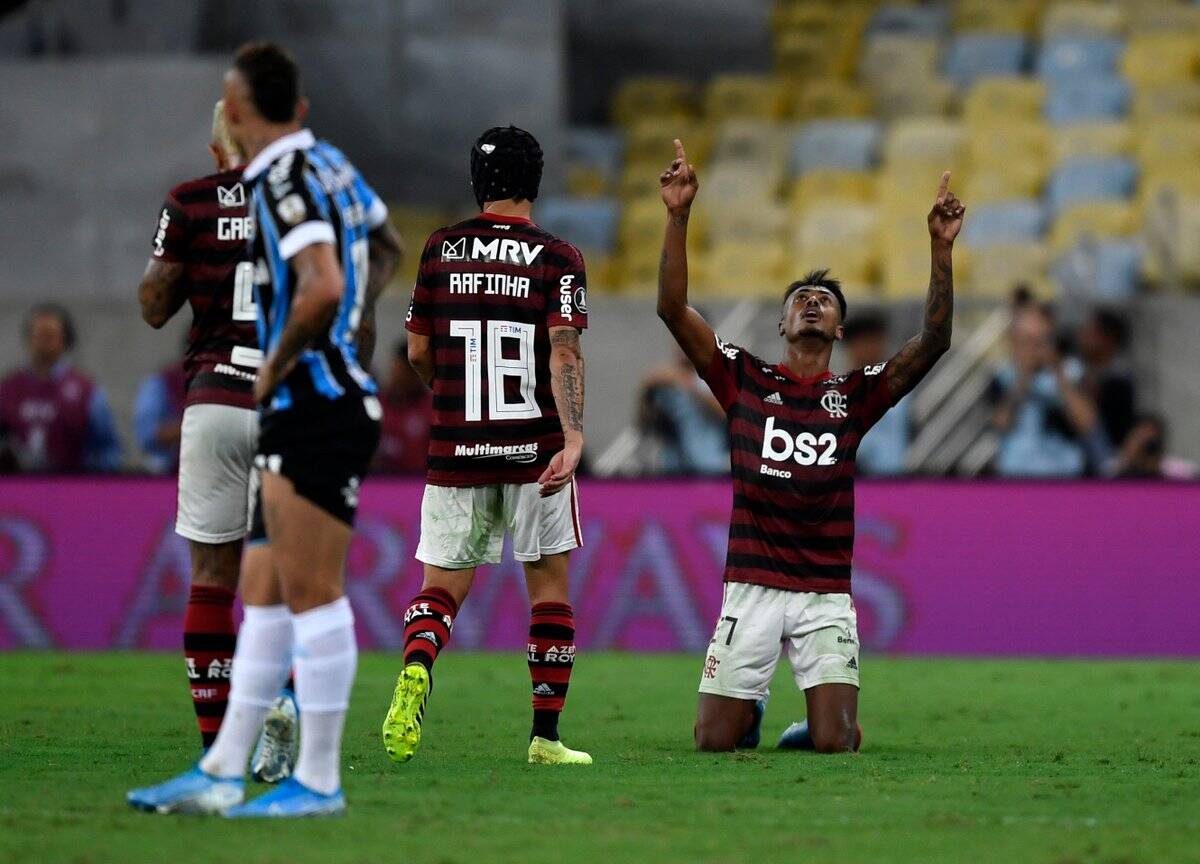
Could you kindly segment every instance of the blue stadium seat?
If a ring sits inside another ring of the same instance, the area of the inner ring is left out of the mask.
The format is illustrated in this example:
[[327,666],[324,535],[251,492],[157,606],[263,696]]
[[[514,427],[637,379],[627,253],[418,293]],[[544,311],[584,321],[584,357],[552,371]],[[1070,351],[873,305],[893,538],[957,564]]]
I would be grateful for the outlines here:
[[1131,97],[1131,88],[1127,81],[1116,77],[1107,76],[1103,77],[1081,77],[1063,80],[1054,83],[1047,96],[1044,108],[1045,117],[1050,123],[1057,125],[1106,120],[1123,117],[1128,114]]
[[619,172],[623,156],[624,145],[620,132],[610,128],[580,127],[570,127],[567,131],[565,154],[567,162],[593,165],[601,169],[609,176],[614,176]]
[[1045,212],[1042,203],[1033,199],[1012,199],[978,206],[970,213],[963,230],[963,237],[969,246],[981,248],[992,245],[1002,245],[1032,242],[1040,239],[1044,232],[1046,224]]
[[585,252],[611,253],[615,246],[616,230],[620,213],[618,202],[610,198],[590,198],[582,199],[555,197],[549,197],[535,202],[534,219],[542,228],[571,242]]
[[1067,300],[1072,304],[1098,304],[1123,307],[1136,297],[1143,261],[1143,249],[1138,242],[1131,240],[1111,240],[1102,242],[1083,241],[1060,256],[1051,266],[1050,274],[1059,286],[1060,299]]
[[1044,43],[1037,59],[1037,74],[1050,82],[1082,76],[1096,77],[1116,73],[1124,47],[1124,42],[1117,38],[1072,36],[1053,38]]
[[865,170],[873,167],[876,161],[882,135],[880,124],[872,120],[819,120],[804,124],[793,139],[791,148],[792,166],[794,173],[801,174],[817,169]]
[[1136,164],[1133,160],[1122,157],[1080,157],[1062,162],[1051,176],[1047,188],[1048,203],[1052,212],[1056,215],[1069,205],[1088,201],[1130,198],[1135,190],[1138,173]]
[[1028,50],[1028,41],[1021,36],[998,34],[974,33],[959,36],[953,40],[945,56],[945,71],[948,77],[961,87],[968,87],[978,78],[986,76],[1017,76],[1023,71]]
[[946,31],[949,21],[947,9],[941,6],[929,5],[886,5],[879,8],[872,17],[869,28],[872,32],[884,32],[930,36],[940,36]]

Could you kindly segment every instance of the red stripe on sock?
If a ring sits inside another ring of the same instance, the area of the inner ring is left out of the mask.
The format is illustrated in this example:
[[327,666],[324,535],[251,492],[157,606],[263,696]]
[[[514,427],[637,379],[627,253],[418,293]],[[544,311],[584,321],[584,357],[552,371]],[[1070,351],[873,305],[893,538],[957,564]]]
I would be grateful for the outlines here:
[[190,590],[184,618],[184,651],[189,685],[203,745],[210,746],[220,728],[229,694],[231,668],[235,645],[236,633],[233,613],[234,593],[218,587],[194,586]]

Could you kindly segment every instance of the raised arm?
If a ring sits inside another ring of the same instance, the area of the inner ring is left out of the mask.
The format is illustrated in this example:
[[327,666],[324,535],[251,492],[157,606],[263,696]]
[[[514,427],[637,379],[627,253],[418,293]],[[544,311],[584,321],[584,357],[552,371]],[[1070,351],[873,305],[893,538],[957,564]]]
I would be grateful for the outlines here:
[[371,366],[377,338],[375,309],[377,301],[390,282],[403,257],[403,246],[400,236],[389,222],[385,221],[368,233],[368,279],[362,314],[357,337],[360,366],[369,370]]
[[690,208],[698,190],[698,180],[694,167],[689,164],[681,140],[674,139],[676,157],[668,169],[660,176],[661,194],[668,213],[659,270],[657,314],[666,325],[681,348],[698,371],[703,372],[711,361],[716,347],[716,337],[711,327],[687,301],[688,273],[686,242]]
[[949,189],[950,172],[945,172],[941,179],[936,200],[927,220],[931,239],[931,274],[921,332],[906,343],[886,366],[886,379],[893,401],[897,401],[913,389],[950,347],[953,311],[953,280],[952,253],[953,243],[962,227],[965,207]]
[[153,328],[159,329],[167,323],[186,301],[187,295],[183,282],[184,264],[169,262],[151,258],[148,263],[139,285],[138,294],[143,320]]
[[344,280],[333,245],[321,242],[306,246],[292,257],[291,262],[298,278],[289,317],[277,344],[264,361],[255,382],[255,398],[260,404],[268,398],[291,370],[300,355],[320,333],[328,328],[336,312],[344,290]]
[[554,456],[546,470],[539,479],[540,493],[543,497],[554,494],[570,482],[580,462],[584,442],[583,427],[584,401],[584,362],[581,346],[580,331],[573,326],[554,326],[549,329],[551,352],[549,361],[552,391],[564,435],[564,449]]

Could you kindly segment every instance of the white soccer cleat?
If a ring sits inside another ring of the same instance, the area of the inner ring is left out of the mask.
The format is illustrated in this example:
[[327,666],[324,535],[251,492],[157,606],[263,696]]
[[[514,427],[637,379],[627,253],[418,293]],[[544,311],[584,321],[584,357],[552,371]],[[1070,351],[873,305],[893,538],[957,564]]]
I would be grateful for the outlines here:
[[255,781],[274,784],[291,777],[297,759],[299,732],[299,713],[294,694],[289,690],[284,690],[275,700],[264,721],[263,728],[251,760],[251,772]]

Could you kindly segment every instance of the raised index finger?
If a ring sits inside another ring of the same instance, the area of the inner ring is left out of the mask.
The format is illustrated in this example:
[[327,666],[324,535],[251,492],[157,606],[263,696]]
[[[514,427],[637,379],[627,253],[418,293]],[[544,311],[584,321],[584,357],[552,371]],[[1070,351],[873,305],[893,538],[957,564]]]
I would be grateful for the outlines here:
[[947,171],[943,173],[940,181],[937,196],[937,202],[939,205],[944,203],[949,187],[951,172]]
[[673,140],[675,149],[676,157],[681,163],[686,164],[687,160],[682,142],[677,138]]

